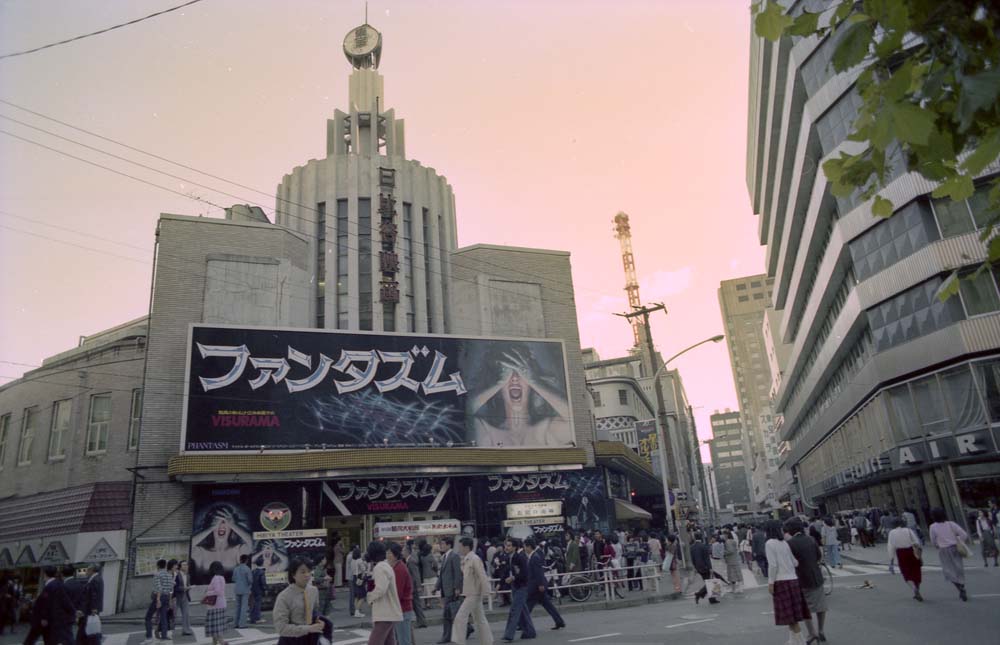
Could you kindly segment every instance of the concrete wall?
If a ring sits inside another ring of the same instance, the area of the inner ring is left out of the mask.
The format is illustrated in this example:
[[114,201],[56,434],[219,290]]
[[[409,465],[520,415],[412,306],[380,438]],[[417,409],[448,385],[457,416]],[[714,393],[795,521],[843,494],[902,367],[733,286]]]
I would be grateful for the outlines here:
[[[166,479],[166,466],[170,457],[179,454],[187,346],[190,323],[203,322],[309,327],[311,293],[307,239],[274,225],[162,214],[158,226],[158,247],[149,335],[148,388],[142,426],[139,466],[143,478],[137,486],[132,549],[139,543],[144,551],[155,551],[160,545],[168,551],[188,539],[192,524],[190,487]],[[127,607],[141,607],[148,601],[149,577],[136,577],[130,570],[125,601]]]

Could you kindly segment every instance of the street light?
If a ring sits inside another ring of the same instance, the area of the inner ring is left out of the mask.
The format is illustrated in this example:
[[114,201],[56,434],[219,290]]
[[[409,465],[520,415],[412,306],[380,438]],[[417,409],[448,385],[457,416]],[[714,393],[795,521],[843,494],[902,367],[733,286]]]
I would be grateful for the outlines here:
[[[659,379],[661,373],[669,363],[689,351],[706,343],[712,342],[717,343],[722,341],[725,337],[721,334],[703,340],[688,347],[667,359],[658,368],[653,375],[653,383],[657,401],[657,418],[661,434],[659,444],[660,468],[664,494],[664,501],[666,506],[668,527],[672,526],[673,532],[678,533],[677,524],[673,511],[673,504],[670,499],[671,495],[665,443],[669,435],[669,426],[662,389]],[[679,407],[677,404],[676,389],[674,395],[675,407]],[[686,543],[683,539],[687,535],[682,535],[682,540]],[[702,477],[702,485],[704,488],[704,482]]]

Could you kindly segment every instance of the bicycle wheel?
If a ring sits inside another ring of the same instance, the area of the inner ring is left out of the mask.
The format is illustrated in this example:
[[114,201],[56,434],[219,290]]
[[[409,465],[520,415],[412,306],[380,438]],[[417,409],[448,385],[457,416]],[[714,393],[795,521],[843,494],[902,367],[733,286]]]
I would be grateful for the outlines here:
[[578,575],[570,578],[567,585],[581,585],[579,586],[569,586],[566,591],[572,600],[576,602],[584,602],[590,599],[593,593],[593,584],[587,584],[592,582],[588,577]]
[[821,569],[823,576],[823,587],[825,595],[831,595],[833,591],[833,575],[831,569],[827,564],[823,563]]

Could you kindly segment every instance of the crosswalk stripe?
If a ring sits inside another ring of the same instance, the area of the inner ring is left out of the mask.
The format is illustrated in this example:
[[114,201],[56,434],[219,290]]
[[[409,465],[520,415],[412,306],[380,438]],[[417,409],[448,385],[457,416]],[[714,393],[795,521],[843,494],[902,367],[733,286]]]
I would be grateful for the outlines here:
[[[275,645],[278,640],[277,634],[264,632],[262,630],[251,628],[233,630],[239,635],[235,638],[226,641],[234,645]],[[371,630],[363,629],[336,629],[330,645],[356,645],[367,641]],[[104,635],[102,645],[128,645],[131,640],[134,645],[138,645],[145,637],[145,631],[134,631]],[[211,645],[212,640],[205,635],[204,627],[193,627],[195,645]],[[339,641],[338,637],[348,637]]]

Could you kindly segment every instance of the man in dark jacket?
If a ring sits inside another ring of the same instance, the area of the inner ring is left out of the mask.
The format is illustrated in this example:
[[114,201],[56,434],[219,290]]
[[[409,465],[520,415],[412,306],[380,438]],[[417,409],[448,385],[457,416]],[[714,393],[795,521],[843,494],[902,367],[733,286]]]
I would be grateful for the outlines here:
[[[698,574],[702,577],[706,584],[701,587],[695,594],[696,604],[708,594],[707,582],[713,577],[713,570],[711,560],[711,549],[705,542],[701,533],[695,534],[695,542],[691,545],[690,549],[692,564]],[[710,603],[714,604],[719,601],[715,598],[710,598]]]
[[48,566],[43,568],[43,582],[42,589],[35,603],[32,615],[32,624],[33,630],[37,627],[42,635],[46,645],[75,645],[72,630],[76,617],[76,608],[72,605],[63,582],[57,578],[57,571],[55,567]]
[[507,581],[510,571],[510,556],[502,545],[500,545],[493,557],[491,564],[494,578],[499,580],[498,590],[505,593],[500,594],[502,606],[510,606],[512,598],[510,591],[511,587]]
[[528,598],[526,608],[528,617],[537,604],[541,604],[553,619],[555,624],[552,630],[558,630],[567,627],[565,622],[551,601],[548,594],[548,582],[545,576],[544,561],[541,553],[536,547],[536,543],[534,537],[529,537],[524,540],[525,551],[528,557],[528,580],[527,584]]
[[[100,565],[95,563],[88,566],[88,577],[84,584],[82,596],[82,604],[78,606],[78,615],[82,614],[80,626],[77,636],[78,643],[82,642],[88,645],[99,645],[101,641],[101,634],[87,636],[85,630],[87,618],[92,615],[99,616],[103,610],[104,585]],[[83,638],[81,642],[81,633]]]
[[819,636],[820,642],[825,642],[824,627],[827,608],[826,596],[823,590],[823,575],[819,565],[822,555],[821,548],[813,538],[805,533],[805,527],[800,519],[792,517],[784,523],[784,531],[792,536],[787,542],[792,553],[797,562],[796,573],[800,588],[811,613],[817,615],[818,631],[814,626],[811,618],[804,620],[811,640]]
[[752,554],[754,559],[757,563],[762,575],[766,578],[768,575],[768,564],[766,554],[765,546],[767,538],[765,533],[759,525],[753,528],[752,539]]
[[443,617],[443,634],[438,643],[445,644],[450,642],[454,615],[461,603],[460,595],[463,587],[463,576],[461,566],[461,558],[454,549],[454,539],[448,535],[439,539],[439,545],[442,550],[442,556],[440,570],[435,591],[441,594],[441,603],[444,610]]
[[521,628],[523,639],[531,639],[537,636],[535,628],[527,610],[528,582],[528,561],[526,555],[520,551],[520,540],[510,537],[505,543],[505,549],[510,559],[510,571],[506,581],[512,587],[512,602],[502,641],[507,642],[512,642],[514,638],[516,629]]
[[82,610],[84,599],[84,589],[85,581],[76,576],[76,571],[72,565],[67,565],[62,568],[62,577],[65,590],[69,599],[75,610],[75,614],[77,627],[76,634],[76,642],[80,644],[85,643],[85,624],[86,620]]

